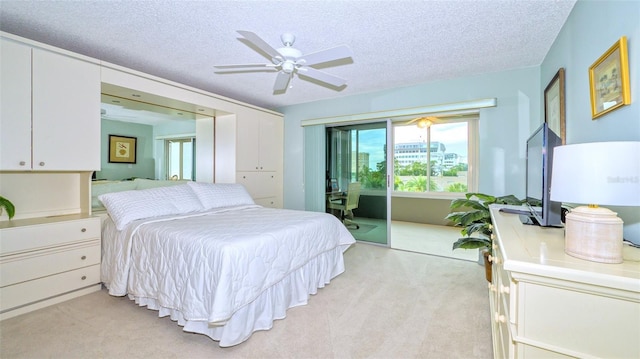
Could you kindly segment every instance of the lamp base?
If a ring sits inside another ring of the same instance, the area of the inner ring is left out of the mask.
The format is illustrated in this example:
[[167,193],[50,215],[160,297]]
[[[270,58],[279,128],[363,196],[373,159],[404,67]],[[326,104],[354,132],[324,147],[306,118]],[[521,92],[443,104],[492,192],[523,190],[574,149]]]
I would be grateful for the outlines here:
[[622,252],[623,242],[623,221],[618,217],[616,213],[608,209],[600,207],[591,207],[581,206],[574,209],[566,215],[565,228],[565,253],[574,257],[596,262],[607,263],[621,263],[623,260]]

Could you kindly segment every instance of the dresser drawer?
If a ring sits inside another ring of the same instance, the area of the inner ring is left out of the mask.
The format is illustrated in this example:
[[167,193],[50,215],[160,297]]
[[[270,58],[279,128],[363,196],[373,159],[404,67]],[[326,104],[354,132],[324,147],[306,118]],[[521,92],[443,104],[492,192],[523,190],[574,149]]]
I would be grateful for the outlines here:
[[100,239],[79,244],[26,253],[21,255],[7,256],[0,258],[0,287],[3,287],[25,281],[59,273],[100,263],[101,252]]
[[0,231],[0,256],[4,256],[29,251],[36,249],[53,247],[70,243],[84,241],[92,239],[100,238],[100,219],[96,217],[39,224],[17,227],[5,228]]
[[74,270],[9,286],[0,288],[0,313],[10,309],[66,293],[78,289],[93,285],[100,282],[100,264]]

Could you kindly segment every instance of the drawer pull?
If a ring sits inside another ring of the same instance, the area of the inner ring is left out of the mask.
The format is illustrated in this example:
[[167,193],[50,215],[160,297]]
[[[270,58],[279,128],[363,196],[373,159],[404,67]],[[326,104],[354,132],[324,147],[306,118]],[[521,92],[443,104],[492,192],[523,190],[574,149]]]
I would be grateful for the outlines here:
[[86,255],[82,255],[84,256],[81,256],[81,260],[86,260]]
[[45,162],[39,162],[39,166],[44,166],[45,164]]
[[85,233],[83,232],[86,232],[86,228],[82,228],[81,231],[81,232]]
[[492,263],[496,264],[500,264],[501,262],[498,257],[493,256],[489,255],[488,258],[488,260]]
[[87,277],[86,276],[82,276],[81,279],[82,280],[86,280]]
[[24,161],[20,161],[19,165],[21,166],[25,166],[26,164],[26,162]]

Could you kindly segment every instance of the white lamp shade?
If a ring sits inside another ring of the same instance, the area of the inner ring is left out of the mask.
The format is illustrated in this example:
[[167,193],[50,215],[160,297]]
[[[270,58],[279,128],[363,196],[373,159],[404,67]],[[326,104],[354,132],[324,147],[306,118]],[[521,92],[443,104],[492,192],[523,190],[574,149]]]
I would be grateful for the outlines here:
[[559,146],[554,149],[551,188],[551,201],[585,204],[625,206],[640,206],[640,141],[628,141],[626,142],[604,142],[588,143]]

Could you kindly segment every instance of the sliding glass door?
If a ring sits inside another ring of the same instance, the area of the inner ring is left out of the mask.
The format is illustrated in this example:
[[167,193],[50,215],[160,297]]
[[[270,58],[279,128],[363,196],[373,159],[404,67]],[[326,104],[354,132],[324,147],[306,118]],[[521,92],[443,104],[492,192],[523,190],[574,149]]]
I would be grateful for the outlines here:
[[[388,121],[372,123],[334,127],[326,127],[326,177],[327,183],[326,188],[327,210],[342,219],[345,224],[357,240],[369,242],[387,246],[389,242],[388,237],[388,204],[389,198],[388,194],[387,151]],[[354,191],[358,191],[357,204],[354,208]]]

